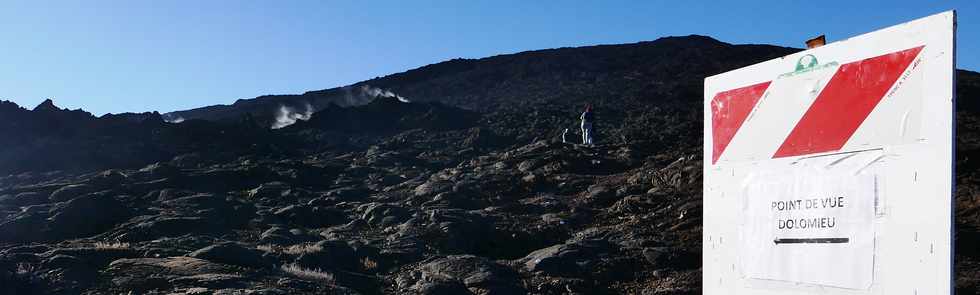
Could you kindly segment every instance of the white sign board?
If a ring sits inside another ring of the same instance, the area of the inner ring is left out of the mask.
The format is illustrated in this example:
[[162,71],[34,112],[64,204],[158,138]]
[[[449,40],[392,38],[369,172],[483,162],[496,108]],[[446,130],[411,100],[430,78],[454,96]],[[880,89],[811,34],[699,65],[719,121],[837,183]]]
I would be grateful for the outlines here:
[[949,294],[952,290],[952,200],[954,132],[955,13],[950,11],[736,70],[705,78],[703,287],[706,294]]

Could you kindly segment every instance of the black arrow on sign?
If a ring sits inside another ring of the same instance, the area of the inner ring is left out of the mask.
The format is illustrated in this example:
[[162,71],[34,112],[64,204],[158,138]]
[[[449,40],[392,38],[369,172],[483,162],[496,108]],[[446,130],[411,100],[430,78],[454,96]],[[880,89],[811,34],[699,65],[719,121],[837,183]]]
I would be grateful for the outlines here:
[[831,244],[848,243],[850,238],[781,238],[783,239],[777,238],[773,240],[775,244]]

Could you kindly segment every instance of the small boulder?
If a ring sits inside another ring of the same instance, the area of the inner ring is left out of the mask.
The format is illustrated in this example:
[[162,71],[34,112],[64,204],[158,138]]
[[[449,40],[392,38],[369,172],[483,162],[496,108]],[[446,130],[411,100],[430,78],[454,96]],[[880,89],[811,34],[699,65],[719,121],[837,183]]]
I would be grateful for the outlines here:
[[132,215],[131,210],[115,198],[101,195],[85,195],[57,205],[51,210],[52,214],[46,227],[50,237],[55,239],[76,238],[100,233],[127,219]]
[[549,275],[558,276],[568,276],[572,277],[581,276],[587,276],[590,272],[590,266],[594,264],[601,258],[617,251],[613,244],[603,240],[586,240],[577,242],[556,245],[535,251],[529,254],[525,257],[519,260],[529,272],[542,272]]
[[50,200],[47,195],[35,192],[24,192],[14,195],[6,195],[0,196],[0,204],[6,205],[19,206],[27,206],[36,205],[46,203]]
[[140,223],[134,226],[127,232],[118,237],[119,240],[127,242],[152,240],[164,237],[176,237],[188,234],[212,234],[221,231],[214,223],[207,219],[198,217],[166,217],[160,216]]
[[453,182],[444,180],[436,179],[430,179],[430,180],[416,187],[413,192],[417,196],[429,196],[448,191],[452,191],[454,184]]
[[206,260],[189,257],[169,257],[167,258],[144,258],[120,259],[110,263],[106,271],[113,285],[120,288],[142,293],[152,290],[164,290],[173,288],[175,283],[181,285],[195,285],[191,282],[178,280],[179,278],[213,274],[234,275],[243,271],[240,267],[211,262]]
[[420,282],[413,288],[417,290],[418,294],[423,295],[473,295],[474,293],[470,292],[463,283],[455,280],[432,280]]
[[310,251],[301,254],[296,260],[297,264],[310,269],[334,269],[357,270],[359,266],[359,261],[354,249],[345,242],[332,240],[327,240],[318,242],[311,247],[309,247]]
[[67,201],[80,196],[94,192],[99,191],[96,187],[86,184],[73,184],[71,185],[67,185],[60,188],[51,193],[50,200],[56,202],[60,202]]
[[298,242],[296,237],[288,230],[284,228],[280,227],[273,227],[268,230],[264,231],[260,236],[260,243],[265,244],[283,245],[287,245],[294,244]]
[[[19,243],[49,240],[45,233],[39,230],[39,226],[43,226],[47,222],[48,214],[46,210],[42,212],[34,212],[25,210],[25,211],[8,218],[0,223],[0,241],[15,243]],[[31,208],[36,206],[26,207]]]
[[187,256],[215,262],[246,267],[259,268],[269,265],[265,260],[259,250],[248,248],[236,243],[227,242],[205,247],[189,254]]
[[323,196],[330,198],[335,198],[339,200],[346,200],[344,201],[364,199],[370,195],[371,191],[363,188],[353,187],[343,187],[327,191]]
[[388,226],[396,224],[405,220],[409,217],[409,211],[403,207],[392,204],[375,203],[377,202],[360,205],[356,210],[361,213],[361,219],[372,225],[377,225]]
[[281,182],[268,182],[270,183],[265,183],[249,191],[249,198],[253,199],[266,198],[278,199],[289,195],[291,188],[288,184]]
[[169,163],[163,162],[158,162],[147,166],[143,168],[138,171],[143,177],[148,178],[164,178],[176,176],[180,174],[180,169]]
[[325,207],[315,207],[303,205],[291,205],[275,211],[272,215],[284,222],[300,226],[309,227],[326,227],[334,225],[343,224],[349,221],[347,216],[343,211]]
[[594,185],[589,187],[585,194],[586,200],[589,204],[600,205],[606,205],[610,204],[615,201],[616,196],[616,192],[608,187],[603,185]]
[[485,255],[496,254],[504,248],[504,240],[499,238],[492,219],[488,217],[455,209],[446,210],[439,209],[428,211],[428,223],[422,236],[430,245],[452,254],[474,254]]
[[199,216],[228,227],[236,228],[245,224],[255,215],[256,210],[253,204],[230,200],[226,196],[207,194],[198,194],[190,196],[184,197],[162,202],[164,205],[184,215],[193,216]]
[[699,256],[677,248],[671,247],[651,247],[643,249],[642,254],[646,261],[652,264],[658,269],[670,268],[677,269],[685,269],[697,267],[700,263]]
[[454,255],[436,259],[420,266],[414,271],[403,273],[395,278],[395,282],[399,289],[409,291],[415,294],[525,294],[520,277],[514,270],[482,257],[470,255]]
[[103,188],[112,188],[116,187],[120,185],[127,180],[128,176],[119,171],[115,170],[107,170],[100,173],[89,179],[89,183],[95,186]]

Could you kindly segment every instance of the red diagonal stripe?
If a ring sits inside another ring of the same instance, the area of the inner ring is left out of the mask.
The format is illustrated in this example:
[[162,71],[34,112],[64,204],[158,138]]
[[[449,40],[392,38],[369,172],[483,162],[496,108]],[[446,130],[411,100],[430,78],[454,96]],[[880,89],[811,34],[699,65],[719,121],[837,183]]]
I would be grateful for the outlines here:
[[915,58],[924,46],[912,48],[845,64],[840,67],[791,132],[772,158],[786,157],[840,150],[883,98],[886,93]]
[[717,93],[711,102],[713,147],[712,162],[713,165],[717,161],[747,117],[758,102],[762,95],[769,86],[770,82],[766,82]]

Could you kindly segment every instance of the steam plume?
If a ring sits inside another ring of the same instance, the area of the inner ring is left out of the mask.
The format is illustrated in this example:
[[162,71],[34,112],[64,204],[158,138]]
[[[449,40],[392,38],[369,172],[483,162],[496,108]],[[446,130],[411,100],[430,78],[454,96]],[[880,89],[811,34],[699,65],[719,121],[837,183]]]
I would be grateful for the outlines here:
[[186,120],[182,116],[170,114],[164,114],[163,117],[164,121],[168,123],[180,123]]
[[272,126],[272,129],[278,129],[294,124],[297,120],[301,120],[305,121],[311,119],[314,110],[311,104],[307,103],[305,105],[305,109],[303,112],[299,112],[294,108],[283,105],[282,104],[277,112],[276,119]]
[[347,87],[346,100],[346,104],[349,106],[355,106],[369,104],[375,97],[396,98],[402,102],[406,103],[410,102],[410,100],[391,91],[374,87],[367,85],[362,85],[354,91]]

